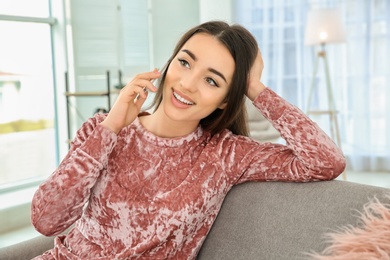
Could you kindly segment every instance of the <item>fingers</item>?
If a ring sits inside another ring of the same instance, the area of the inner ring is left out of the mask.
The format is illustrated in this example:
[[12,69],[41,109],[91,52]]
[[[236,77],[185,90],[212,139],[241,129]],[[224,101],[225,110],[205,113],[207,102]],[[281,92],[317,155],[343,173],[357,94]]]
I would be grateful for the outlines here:
[[135,80],[130,84],[123,89],[124,93],[125,94],[134,99],[138,99],[142,98],[146,99],[148,90],[155,92],[157,89],[149,80],[137,79],[139,80]]
[[[153,70],[153,71],[140,74],[136,75],[133,80],[137,81],[138,79],[141,80],[148,80],[146,81],[152,82],[156,79],[160,77],[161,73],[156,69]],[[150,86],[153,88],[147,88],[152,91],[156,91],[158,89],[156,88],[155,88],[153,84],[148,85]],[[144,87],[148,87],[149,86],[147,85]]]
[[140,89],[139,92],[135,92],[137,93],[135,99],[135,101],[141,99],[146,99],[147,97],[148,91],[146,87],[142,87],[141,91]]
[[[131,85],[135,86],[136,87],[140,88],[145,92],[150,91],[155,92],[157,91],[157,87],[155,87],[153,83],[149,80],[143,79],[134,79]],[[138,89],[136,89],[134,90],[138,92]]]
[[119,95],[111,109],[106,119],[101,124],[105,126],[110,129],[117,134],[124,127],[130,124],[137,116],[148,95],[148,91],[156,92],[157,88],[153,85],[152,81],[160,77],[160,73],[156,69],[149,72],[139,74],[134,77],[125,87],[121,89]]
[[160,77],[161,73],[156,69],[152,71],[136,75],[121,91],[121,94],[124,95],[133,100],[144,99],[146,99],[148,90],[149,91],[155,92],[157,91],[157,87],[153,85],[152,81],[153,81],[159,77]]

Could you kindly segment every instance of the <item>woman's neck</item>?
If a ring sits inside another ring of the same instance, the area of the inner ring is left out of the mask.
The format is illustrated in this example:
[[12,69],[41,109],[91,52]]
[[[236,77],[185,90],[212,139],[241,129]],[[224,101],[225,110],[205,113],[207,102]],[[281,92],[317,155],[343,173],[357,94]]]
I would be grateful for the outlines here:
[[160,137],[167,138],[173,138],[178,137],[185,136],[195,131],[198,126],[199,122],[195,122],[179,121],[173,120],[167,116],[165,114],[162,110],[156,110],[153,114],[145,116],[141,116],[140,119],[141,124],[149,131],[155,135]]

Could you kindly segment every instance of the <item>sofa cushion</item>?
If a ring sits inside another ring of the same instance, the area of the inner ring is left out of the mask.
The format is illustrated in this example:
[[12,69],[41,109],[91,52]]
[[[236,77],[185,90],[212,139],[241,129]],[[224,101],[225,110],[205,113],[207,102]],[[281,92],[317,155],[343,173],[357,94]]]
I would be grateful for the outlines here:
[[244,183],[231,190],[226,198],[220,213],[201,249],[198,259],[223,259],[268,260],[272,259],[283,260],[306,259],[306,252],[320,252],[326,247],[325,234],[347,224],[357,225],[359,213],[355,210],[362,210],[365,203],[374,196],[383,196],[389,189],[336,180],[332,181],[305,183]]

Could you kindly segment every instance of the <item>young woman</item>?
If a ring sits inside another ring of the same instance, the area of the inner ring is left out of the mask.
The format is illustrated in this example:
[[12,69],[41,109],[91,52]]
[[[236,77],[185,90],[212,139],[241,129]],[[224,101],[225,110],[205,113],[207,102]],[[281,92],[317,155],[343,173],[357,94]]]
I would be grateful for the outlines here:
[[[221,22],[207,22],[190,30],[181,38],[162,73],[155,70],[138,75],[124,87],[108,115],[98,114],[83,124],[71,145],[71,149],[58,168],[38,189],[33,199],[32,210],[32,222],[38,231],[47,236],[57,235],[54,248],[37,259],[194,259],[210,229],[228,192],[234,185],[249,181],[287,181],[302,182],[334,179],[345,169],[345,160],[342,153],[325,133],[297,108],[291,105],[260,82],[263,63],[256,41],[248,31],[239,25],[231,25]],[[254,105],[279,130],[287,145],[257,142],[247,137],[245,102],[246,97],[252,100]],[[139,111],[149,92],[156,92],[154,113],[150,114]],[[160,79],[159,88],[153,86],[154,79]],[[67,235],[59,235],[73,224]]]

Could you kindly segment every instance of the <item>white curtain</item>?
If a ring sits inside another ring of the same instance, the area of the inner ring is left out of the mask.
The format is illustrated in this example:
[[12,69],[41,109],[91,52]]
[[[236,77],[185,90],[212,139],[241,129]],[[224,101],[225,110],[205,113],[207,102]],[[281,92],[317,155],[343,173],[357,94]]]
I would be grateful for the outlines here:
[[[328,45],[326,50],[329,64],[331,82],[335,99],[336,107],[339,111],[338,118],[342,144],[340,144],[348,160],[348,168],[357,171],[390,171],[390,36],[390,0],[374,0],[370,1],[362,0],[276,0],[272,1],[264,0],[236,0],[235,5],[234,20],[246,26],[257,38],[264,58],[265,68],[263,75],[263,82],[282,96],[305,111],[307,103],[317,49],[304,45],[304,33],[307,14],[310,9],[321,8],[332,8],[336,7],[341,9],[347,30],[347,42],[343,44]],[[319,89],[325,88],[324,69],[320,65],[316,80]],[[318,91],[313,102],[319,107],[323,106],[324,92]],[[312,118],[328,132],[326,118]]]

